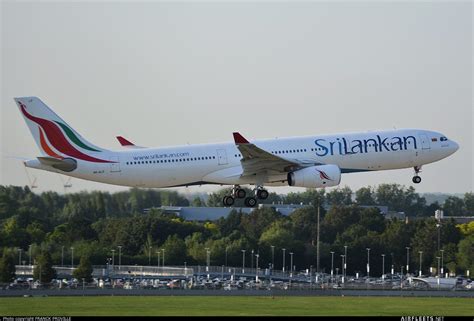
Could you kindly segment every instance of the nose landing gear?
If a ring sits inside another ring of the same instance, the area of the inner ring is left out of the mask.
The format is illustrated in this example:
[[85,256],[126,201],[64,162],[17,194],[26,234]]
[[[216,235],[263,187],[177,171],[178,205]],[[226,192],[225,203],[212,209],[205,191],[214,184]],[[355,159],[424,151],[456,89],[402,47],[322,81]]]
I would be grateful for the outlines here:
[[415,176],[412,179],[413,183],[418,184],[421,182],[421,177],[418,175],[421,171],[421,166],[415,166],[414,168],[415,172]]

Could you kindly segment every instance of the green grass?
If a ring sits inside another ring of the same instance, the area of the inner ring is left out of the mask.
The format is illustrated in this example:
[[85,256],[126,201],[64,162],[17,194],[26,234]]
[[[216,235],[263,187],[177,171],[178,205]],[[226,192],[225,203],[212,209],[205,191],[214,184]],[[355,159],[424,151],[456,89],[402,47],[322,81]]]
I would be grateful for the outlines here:
[[215,315],[230,316],[255,315],[325,315],[329,316],[346,315],[369,316],[367,315],[382,316],[431,315],[440,316],[459,315],[470,316],[474,315],[474,300],[469,298],[414,298],[374,297],[273,297],[256,297],[242,296],[226,297],[220,296],[212,297],[208,296],[198,297],[189,296],[185,297],[161,296],[152,297],[146,296],[102,296],[100,297],[58,297],[0,298],[0,315],[49,315],[78,316],[103,316],[107,315],[122,316],[159,316],[163,315],[172,316],[184,315],[209,316]]

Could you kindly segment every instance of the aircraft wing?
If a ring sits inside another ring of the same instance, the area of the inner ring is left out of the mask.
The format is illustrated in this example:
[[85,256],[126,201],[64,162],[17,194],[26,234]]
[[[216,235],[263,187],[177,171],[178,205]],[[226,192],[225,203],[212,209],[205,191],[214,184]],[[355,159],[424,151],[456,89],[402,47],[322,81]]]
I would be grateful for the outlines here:
[[289,172],[299,168],[304,167],[304,164],[296,161],[291,161],[277,156],[258,147],[254,144],[251,143],[238,132],[233,133],[235,143],[242,156],[241,163],[243,170],[242,176],[246,176],[262,174],[280,174]]

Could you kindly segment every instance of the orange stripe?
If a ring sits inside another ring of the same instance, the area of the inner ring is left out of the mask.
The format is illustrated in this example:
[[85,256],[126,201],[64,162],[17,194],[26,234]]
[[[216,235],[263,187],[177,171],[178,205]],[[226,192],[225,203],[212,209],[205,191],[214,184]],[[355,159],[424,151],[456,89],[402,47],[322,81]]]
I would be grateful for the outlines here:
[[49,156],[61,159],[63,159],[64,158],[54,152],[47,144],[45,140],[43,132],[41,128],[39,126],[40,138],[40,142],[43,149]]

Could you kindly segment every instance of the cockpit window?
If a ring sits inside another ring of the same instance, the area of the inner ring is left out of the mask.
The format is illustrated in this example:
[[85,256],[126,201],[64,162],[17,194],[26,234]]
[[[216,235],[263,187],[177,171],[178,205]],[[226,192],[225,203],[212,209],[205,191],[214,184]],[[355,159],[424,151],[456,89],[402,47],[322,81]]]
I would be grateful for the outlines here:
[[448,139],[446,137],[442,136],[441,138],[440,136],[440,141],[447,141]]

